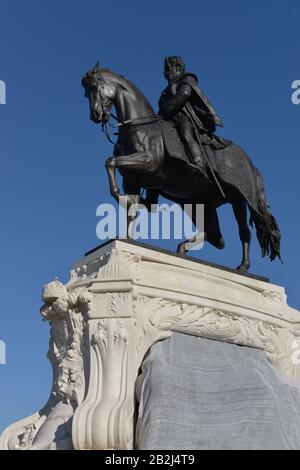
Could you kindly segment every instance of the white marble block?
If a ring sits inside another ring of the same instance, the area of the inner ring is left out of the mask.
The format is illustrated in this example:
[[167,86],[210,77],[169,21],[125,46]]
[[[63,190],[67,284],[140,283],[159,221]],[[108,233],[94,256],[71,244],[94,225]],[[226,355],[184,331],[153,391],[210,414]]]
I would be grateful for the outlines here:
[[43,409],[31,416],[13,424],[4,431],[0,439],[0,449],[132,449],[134,445],[135,385],[145,354],[154,343],[170,337],[177,332],[255,348],[262,351],[269,362],[286,376],[300,379],[300,371],[298,350],[300,342],[300,313],[287,305],[284,289],[260,279],[206,264],[134,243],[119,240],[115,240],[88,254],[73,267],[69,281],[65,284],[56,280],[44,286],[41,316],[51,324],[51,338],[48,356],[53,366],[53,387],[48,401]]

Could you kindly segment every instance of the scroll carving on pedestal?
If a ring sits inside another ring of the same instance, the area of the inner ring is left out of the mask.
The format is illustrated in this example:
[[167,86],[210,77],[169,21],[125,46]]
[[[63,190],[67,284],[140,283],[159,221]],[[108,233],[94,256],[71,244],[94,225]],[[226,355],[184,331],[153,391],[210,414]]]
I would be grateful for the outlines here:
[[52,365],[53,373],[53,384],[51,393],[47,403],[44,408],[32,416],[15,424],[11,430],[7,432],[7,437],[1,437],[5,440],[4,447],[8,449],[23,450],[29,449],[33,450],[48,449],[73,449],[71,427],[74,410],[83,399],[85,387],[85,382],[83,362],[83,352],[84,348],[83,337],[84,319],[80,311],[83,289],[77,289],[69,293],[64,285],[56,280],[44,286],[43,291],[44,304],[41,309],[41,317],[50,323],[50,340],[48,357]]

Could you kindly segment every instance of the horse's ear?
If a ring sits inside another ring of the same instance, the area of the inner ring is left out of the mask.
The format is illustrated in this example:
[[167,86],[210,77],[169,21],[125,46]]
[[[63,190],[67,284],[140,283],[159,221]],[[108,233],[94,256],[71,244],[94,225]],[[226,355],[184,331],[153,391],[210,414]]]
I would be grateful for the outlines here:
[[93,69],[93,72],[96,73],[100,71],[100,67],[99,62],[98,60],[97,62]]

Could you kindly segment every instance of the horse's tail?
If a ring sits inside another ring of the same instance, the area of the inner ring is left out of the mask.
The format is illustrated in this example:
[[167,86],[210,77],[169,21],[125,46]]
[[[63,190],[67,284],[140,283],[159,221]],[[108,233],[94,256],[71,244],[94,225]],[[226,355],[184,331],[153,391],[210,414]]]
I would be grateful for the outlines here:
[[261,247],[263,257],[267,255],[272,262],[277,257],[282,261],[280,252],[281,236],[279,226],[275,218],[269,210],[269,206],[267,202],[263,178],[259,172],[254,166],[254,175],[258,191],[258,212],[251,208],[250,209],[251,214],[250,223],[253,227],[253,222],[256,229],[257,238]]

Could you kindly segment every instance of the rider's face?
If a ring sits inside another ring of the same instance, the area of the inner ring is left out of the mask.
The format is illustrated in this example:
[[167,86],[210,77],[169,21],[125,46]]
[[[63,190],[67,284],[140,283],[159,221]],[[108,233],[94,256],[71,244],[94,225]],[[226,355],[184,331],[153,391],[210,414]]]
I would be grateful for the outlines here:
[[182,73],[180,69],[176,67],[165,67],[164,70],[164,75],[167,81],[169,82],[171,81]]

